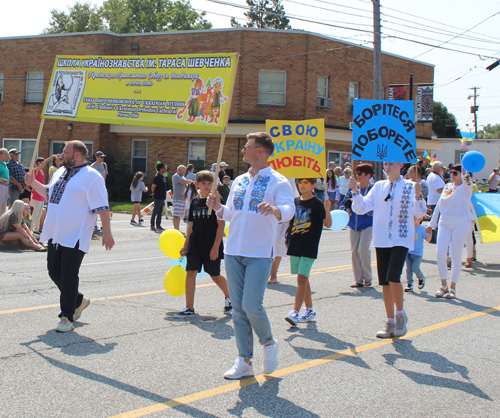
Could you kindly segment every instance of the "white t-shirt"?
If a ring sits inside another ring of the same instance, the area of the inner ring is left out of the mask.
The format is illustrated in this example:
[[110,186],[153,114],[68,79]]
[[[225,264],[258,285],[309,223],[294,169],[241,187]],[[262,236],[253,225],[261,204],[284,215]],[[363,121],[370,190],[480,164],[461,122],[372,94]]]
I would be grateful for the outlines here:
[[438,175],[433,172],[429,174],[426,180],[428,187],[428,194],[427,201],[428,205],[436,205],[442,193],[435,191],[438,189],[444,188],[445,183],[441,176]]
[[51,238],[53,244],[58,244],[70,248],[74,248],[78,241],[80,251],[88,253],[93,229],[96,222],[97,214],[101,211],[110,210],[104,180],[100,173],[85,164],[74,167],[66,178],[67,168],[59,169],[53,176],[47,188],[47,195],[48,207],[47,214],[40,240],[45,243]]

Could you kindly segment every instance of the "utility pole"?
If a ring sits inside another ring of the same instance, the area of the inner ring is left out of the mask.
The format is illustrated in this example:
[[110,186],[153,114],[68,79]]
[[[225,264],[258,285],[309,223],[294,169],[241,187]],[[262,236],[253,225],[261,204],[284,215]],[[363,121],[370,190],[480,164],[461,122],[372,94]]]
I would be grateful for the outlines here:
[[[380,14],[380,0],[372,0],[373,6],[373,18],[374,38],[373,61],[373,82],[374,100],[382,100],[383,96],[382,91],[382,75],[381,52],[381,37]],[[381,162],[375,162],[374,165],[376,180],[381,180],[383,177],[383,166]]]
[[471,111],[474,115],[474,126],[475,134],[477,134],[477,112],[479,108],[479,107],[476,103],[476,98],[480,96],[477,94],[477,90],[478,90],[482,87],[471,87],[473,88],[469,88],[469,89],[474,91],[474,93],[468,96],[468,100],[472,98],[473,98],[473,106],[471,106]]

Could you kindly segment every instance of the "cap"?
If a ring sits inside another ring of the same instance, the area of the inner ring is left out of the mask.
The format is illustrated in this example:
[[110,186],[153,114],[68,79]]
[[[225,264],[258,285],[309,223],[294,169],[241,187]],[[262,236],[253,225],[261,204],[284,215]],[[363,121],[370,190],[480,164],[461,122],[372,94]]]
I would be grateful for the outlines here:
[[95,154],[96,157],[105,157],[105,154],[103,152],[99,151],[98,150]]
[[211,170],[215,171],[217,166],[216,162],[215,164],[214,162],[211,167]]
[[10,150],[9,151],[9,155],[12,154],[20,154],[20,151],[15,148],[14,148]]
[[220,166],[223,167],[228,167],[228,164],[224,163],[226,162],[221,162]]

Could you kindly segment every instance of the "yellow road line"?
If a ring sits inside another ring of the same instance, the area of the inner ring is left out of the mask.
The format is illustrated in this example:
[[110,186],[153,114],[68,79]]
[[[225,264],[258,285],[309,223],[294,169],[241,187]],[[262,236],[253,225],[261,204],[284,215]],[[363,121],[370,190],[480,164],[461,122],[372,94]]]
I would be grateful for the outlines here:
[[135,418],[183,405],[229,392],[247,386],[264,381],[273,377],[280,377],[284,376],[321,365],[349,356],[353,356],[359,353],[367,351],[390,344],[401,339],[407,339],[469,320],[500,310],[500,306],[487,309],[416,330],[407,333],[404,337],[398,338],[385,339],[361,346],[349,349],[317,359],[306,362],[278,370],[269,375],[260,375],[234,382],[218,387],[199,392],[161,403],[116,415],[109,418]]
[[[155,294],[164,293],[166,290],[159,290],[147,292],[124,295],[112,296],[92,299],[92,301],[98,301],[119,299],[143,296],[151,295]],[[10,314],[38,310],[53,308],[59,307],[59,304],[53,304],[49,305],[45,305],[32,307],[20,308],[8,310],[0,311],[0,315]],[[339,266],[320,269],[312,270],[310,274],[318,274],[348,270],[349,270],[353,267],[350,265],[343,266]],[[215,286],[215,283],[209,283],[196,286],[198,288],[208,287]],[[280,277],[295,276],[288,273],[286,274],[277,275]],[[371,264],[376,264],[375,262]]]

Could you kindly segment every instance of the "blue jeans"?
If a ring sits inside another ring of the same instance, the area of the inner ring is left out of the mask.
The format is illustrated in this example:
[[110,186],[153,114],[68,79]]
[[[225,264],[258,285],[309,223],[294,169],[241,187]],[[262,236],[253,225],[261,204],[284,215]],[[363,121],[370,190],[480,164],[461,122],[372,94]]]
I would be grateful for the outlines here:
[[262,346],[274,341],[269,320],[263,305],[264,295],[269,277],[273,260],[272,258],[259,258],[225,255],[225,264],[229,291],[233,308],[233,320],[237,347],[240,357],[247,359],[253,359],[253,330],[257,335]]
[[315,197],[319,199],[322,202],[326,201],[325,200],[325,191],[315,191],[314,193]]
[[409,286],[413,286],[413,274],[414,272],[418,279],[423,279],[424,275],[420,268],[420,265],[422,260],[422,256],[417,255],[408,253],[406,259],[406,266],[407,282]]
[[165,204],[165,200],[161,199],[154,199],[154,208],[151,217],[151,226],[152,228],[161,226],[161,218],[164,205]]

